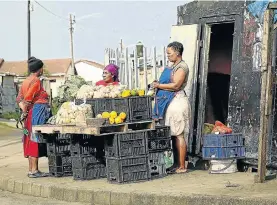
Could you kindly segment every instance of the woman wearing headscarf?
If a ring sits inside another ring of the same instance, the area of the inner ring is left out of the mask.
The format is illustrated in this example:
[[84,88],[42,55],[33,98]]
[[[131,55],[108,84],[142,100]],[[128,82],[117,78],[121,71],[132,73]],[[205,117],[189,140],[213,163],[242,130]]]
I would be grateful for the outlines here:
[[103,86],[114,85],[118,85],[119,83],[119,77],[118,79],[119,72],[119,68],[118,66],[113,64],[110,64],[108,65],[104,68],[102,76],[103,78],[103,80],[97,82],[96,85],[98,86],[102,85]]
[[43,74],[43,63],[41,60],[31,56],[28,60],[28,67],[30,74],[23,82],[18,94],[17,101],[22,112],[21,120],[24,120],[25,129],[23,139],[23,143],[24,157],[28,158],[29,162],[29,170],[28,177],[33,178],[44,177],[48,175],[38,170],[38,158],[42,157],[47,155],[46,146],[45,144],[39,143],[38,139],[36,135],[32,133],[32,125],[38,125],[45,124],[50,117],[49,97],[42,85],[39,77]]
[[165,120],[165,125],[170,126],[172,136],[176,137],[176,144],[178,155],[178,168],[175,173],[185,173],[187,169],[185,161],[187,152],[188,137],[190,125],[191,110],[188,98],[184,90],[187,84],[189,74],[189,70],[187,64],[182,60],[183,46],[180,42],[171,42],[167,47],[167,55],[168,59],[173,65],[170,67],[165,67],[162,73],[158,82],[157,81],[153,82],[153,87],[157,89],[155,104],[154,109],[154,114],[153,118],[156,120]]

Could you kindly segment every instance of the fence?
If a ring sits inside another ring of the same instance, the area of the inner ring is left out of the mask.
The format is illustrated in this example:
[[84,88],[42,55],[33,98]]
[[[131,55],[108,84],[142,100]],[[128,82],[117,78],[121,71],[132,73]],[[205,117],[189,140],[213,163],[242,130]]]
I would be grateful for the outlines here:
[[119,74],[119,78],[122,84],[127,85],[129,89],[138,88],[148,90],[148,85],[152,83],[154,79],[158,79],[161,73],[164,66],[167,65],[166,55],[166,51],[164,46],[158,52],[156,46],[150,49],[143,46],[139,47],[134,45],[134,48],[127,47],[123,50],[118,49],[113,49],[109,48],[105,49],[105,64],[113,63],[119,66],[120,68]]

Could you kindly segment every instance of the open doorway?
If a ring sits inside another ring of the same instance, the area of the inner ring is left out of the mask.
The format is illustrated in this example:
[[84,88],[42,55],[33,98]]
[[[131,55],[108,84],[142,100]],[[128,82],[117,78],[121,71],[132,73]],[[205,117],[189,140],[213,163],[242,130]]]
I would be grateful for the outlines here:
[[215,24],[211,26],[210,50],[209,55],[209,63],[207,81],[205,111],[205,123],[209,123],[214,124],[216,120],[220,121],[225,124],[227,120],[228,116],[228,105],[229,97],[230,79],[232,59],[233,41],[234,23],[224,23],[220,24]]

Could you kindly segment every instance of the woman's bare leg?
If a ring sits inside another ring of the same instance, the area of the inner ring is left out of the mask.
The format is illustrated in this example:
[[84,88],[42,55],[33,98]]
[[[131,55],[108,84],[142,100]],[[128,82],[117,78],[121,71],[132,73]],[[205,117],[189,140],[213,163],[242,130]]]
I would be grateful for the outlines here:
[[37,170],[38,172],[38,158],[32,157],[31,156],[32,166],[32,173],[36,172]]
[[32,171],[32,164],[31,157],[28,157],[29,167],[29,173],[33,172]]
[[187,149],[185,140],[183,134],[182,134],[176,137],[176,144],[178,152],[179,163],[179,167],[176,171],[177,173],[186,172],[187,169],[185,161],[186,159]]

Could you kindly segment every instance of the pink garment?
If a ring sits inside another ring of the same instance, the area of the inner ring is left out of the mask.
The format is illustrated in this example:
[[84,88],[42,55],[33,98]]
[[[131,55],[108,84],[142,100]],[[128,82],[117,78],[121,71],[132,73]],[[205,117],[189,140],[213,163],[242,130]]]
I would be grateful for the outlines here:
[[119,82],[119,77],[118,79],[119,71],[119,67],[117,65],[113,64],[110,64],[108,65],[103,69],[106,70],[111,73],[114,77],[114,81],[117,82]]

